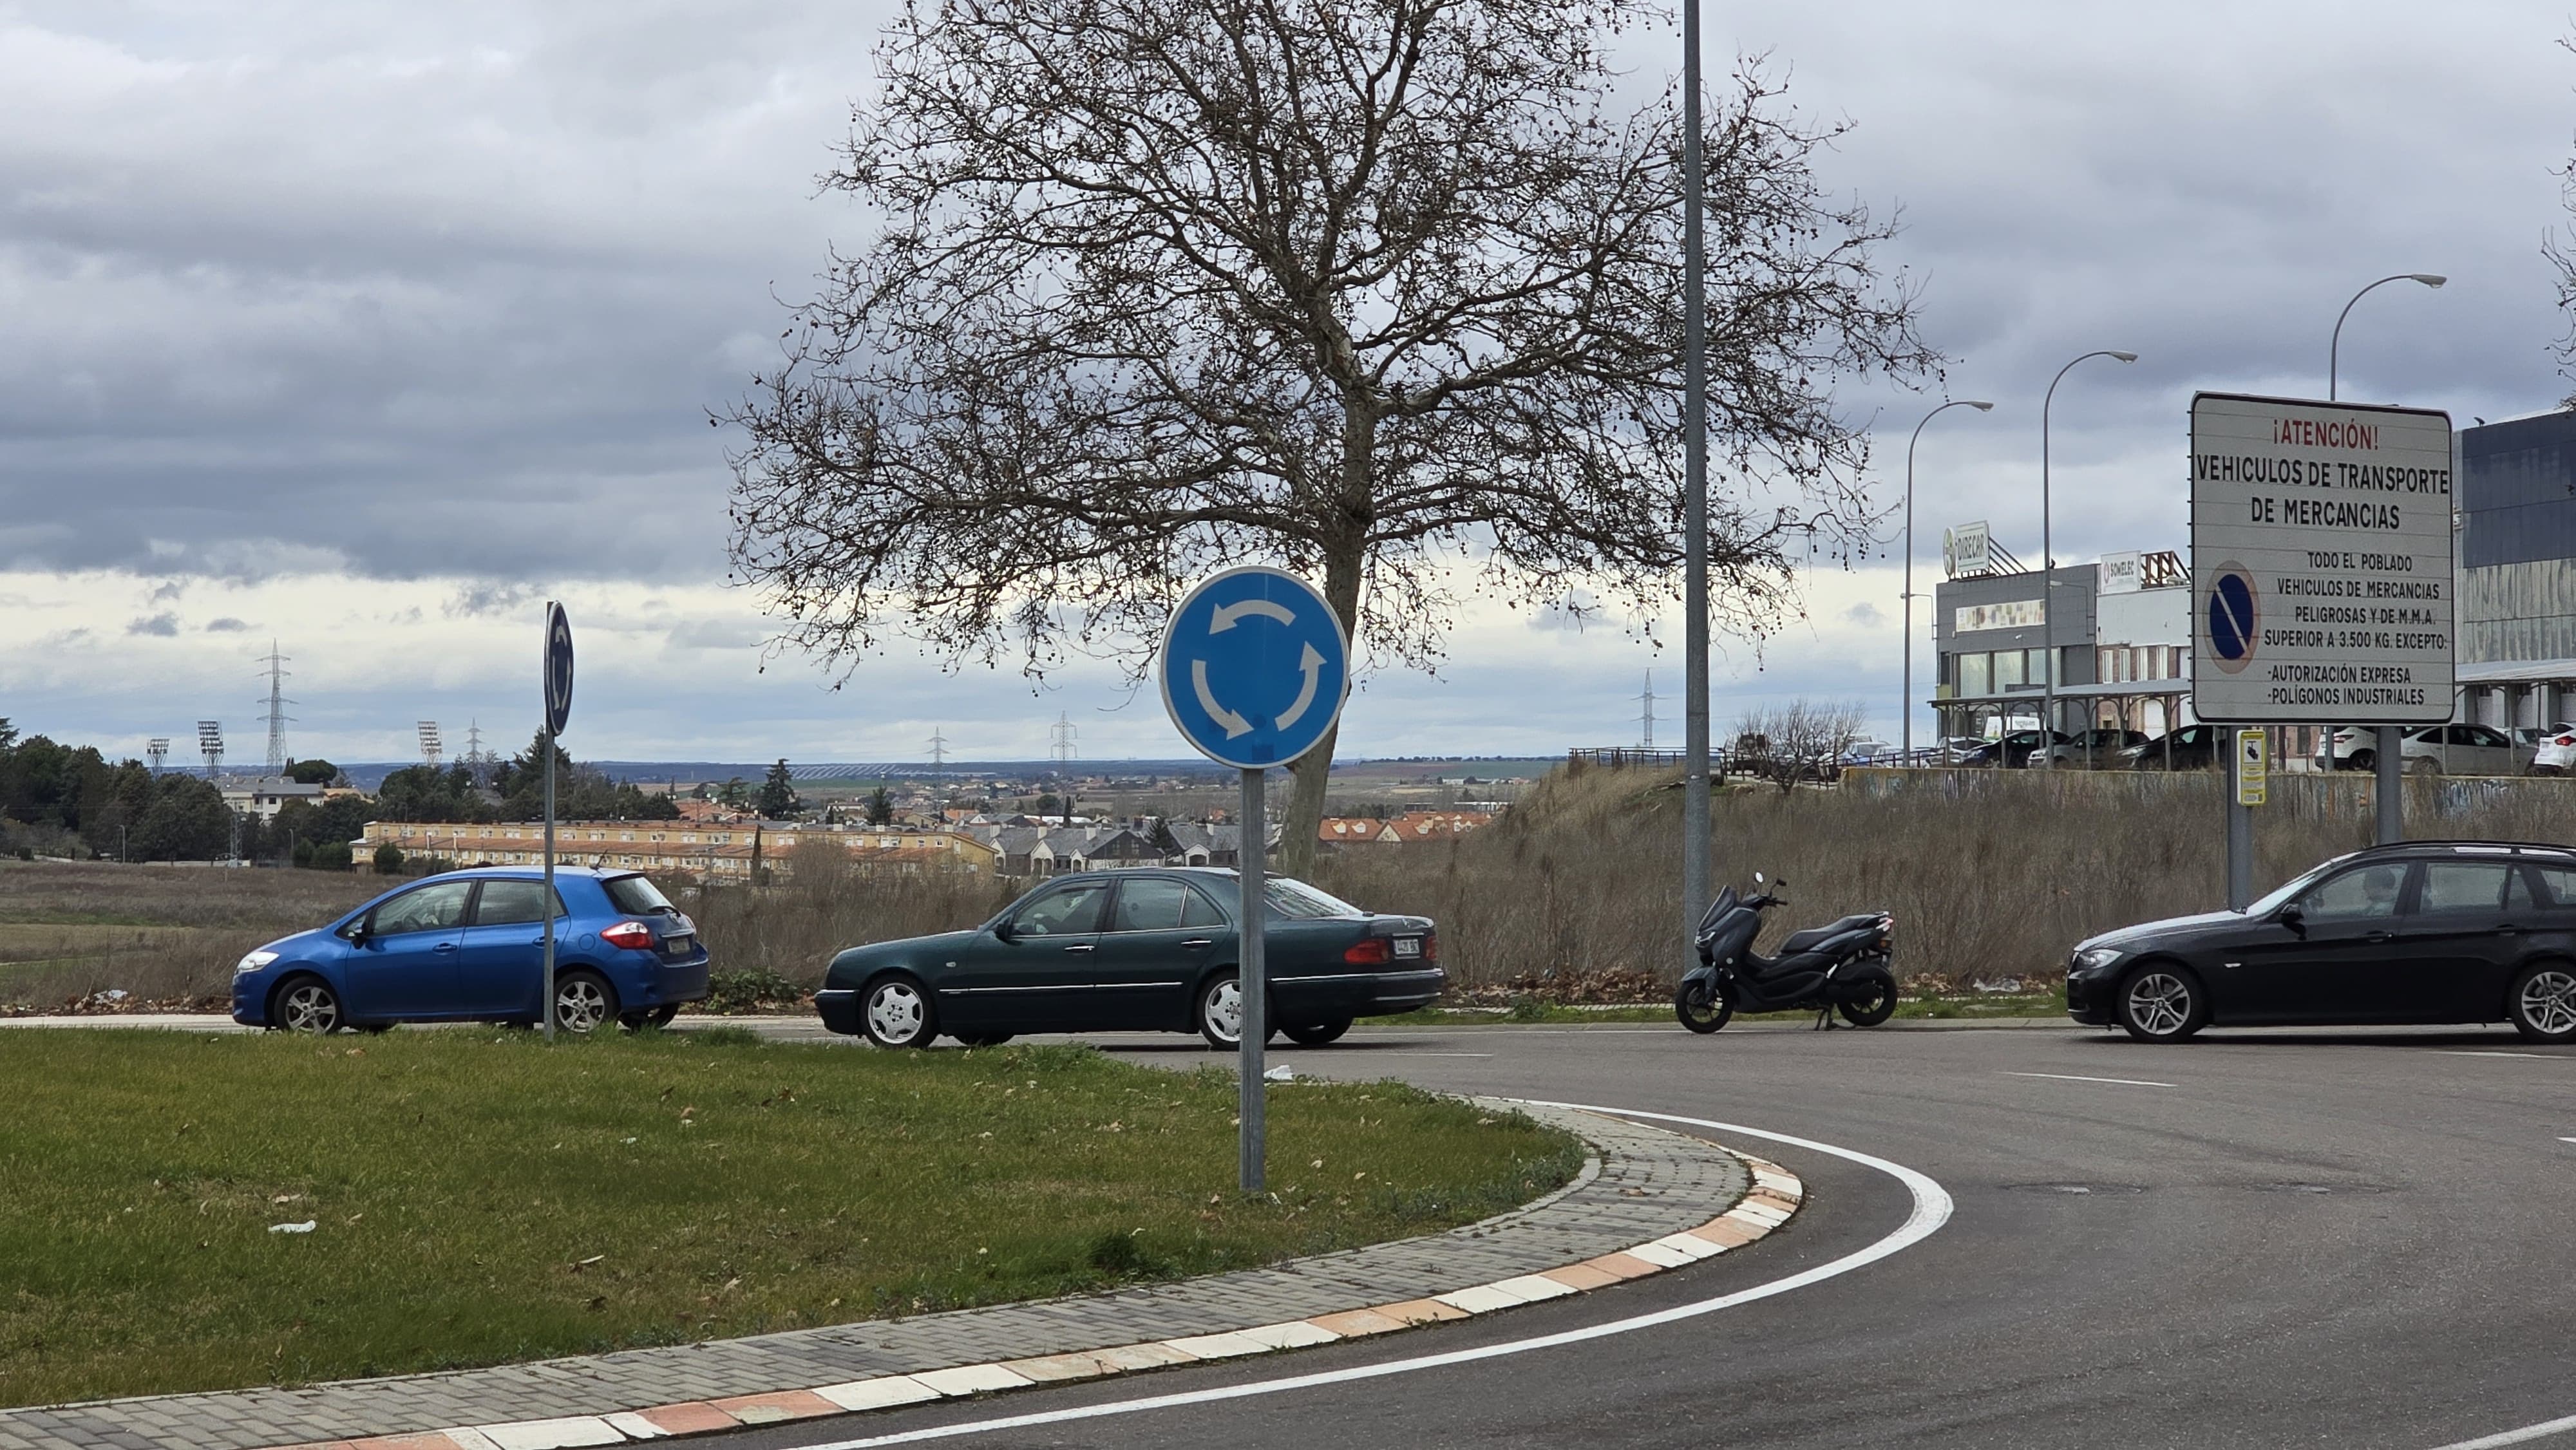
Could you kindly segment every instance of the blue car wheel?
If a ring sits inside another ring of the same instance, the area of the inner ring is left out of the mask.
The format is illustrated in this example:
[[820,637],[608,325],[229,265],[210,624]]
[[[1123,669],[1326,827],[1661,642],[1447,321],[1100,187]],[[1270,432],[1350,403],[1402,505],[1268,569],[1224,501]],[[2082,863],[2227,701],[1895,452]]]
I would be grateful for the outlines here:
[[342,1025],[343,1015],[341,1004],[334,990],[319,977],[303,976],[289,979],[278,992],[270,1016],[271,1024],[287,1031],[319,1035],[334,1032]]
[[557,979],[554,1006],[557,1029],[579,1035],[587,1035],[616,1020],[619,1014],[615,992],[606,979],[591,971],[577,970],[560,974]]

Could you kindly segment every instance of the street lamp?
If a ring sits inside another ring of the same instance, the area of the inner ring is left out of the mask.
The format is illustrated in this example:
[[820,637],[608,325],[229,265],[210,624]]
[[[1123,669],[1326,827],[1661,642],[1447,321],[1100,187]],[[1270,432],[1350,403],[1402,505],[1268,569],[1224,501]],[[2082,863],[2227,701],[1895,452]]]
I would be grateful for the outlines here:
[[2339,315],[2330,340],[2329,401],[2338,399],[2339,349],[2340,331],[2353,306],[2365,295],[2380,286],[2400,280],[2412,280],[2434,290],[2446,284],[2447,277],[2437,274],[2395,274],[2370,283],[2354,294]]
[[2074,366],[2095,357],[2108,357],[2125,364],[2136,361],[2136,353],[2117,350],[2097,350],[2078,356],[2060,369],[2043,398],[2043,524],[2042,571],[2044,703],[2040,748],[2045,749],[2044,768],[2055,768],[2054,742],[2047,737],[2056,729],[2054,704],[2057,667],[2054,651],[2053,618],[2053,557],[2050,529],[2050,462],[2049,419],[2055,386]]
[[1906,478],[1904,589],[1903,593],[1904,641],[1901,706],[1901,759],[1912,765],[1911,734],[1912,703],[1911,684],[1911,602],[1914,596],[1911,586],[1911,569],[1914,556],[1914,447],[1925,425],[1942,412],[1954,407],[1966,406],[1985,412],[1992,411],[1992,402],[1973,400],[1952,400],[1939,405],[1924,416],[1909,439]]
[[[2375,742],[2376,762],[2374,790],[2377,843],[2386,844],[2402,839],[2402,745],[2400,733],[2395,727],[2377,727]],[[2448,278],[2439,274],[2396,274],[2373,281],[2352,295],[2339,315],[2330,338],[2329,402],[2338,400],[2340,331],[2353,306],[2372,290],[2391,282],[2410,279],[2434,290],[2443,286]],[[2334,768],[2332,725],[2323,726],[2322,755],[2328,772]]]

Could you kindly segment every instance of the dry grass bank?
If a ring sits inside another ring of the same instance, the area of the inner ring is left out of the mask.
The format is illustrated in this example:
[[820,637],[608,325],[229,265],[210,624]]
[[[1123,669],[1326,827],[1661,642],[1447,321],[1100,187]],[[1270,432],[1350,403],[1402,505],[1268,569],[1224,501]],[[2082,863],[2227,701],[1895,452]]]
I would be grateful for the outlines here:
[[[2074,941],[2116,926],[2225,904],[2220,782],[2212,775],[1985,772],[1923,778],[1901,788],[1780,791],[1766,787],[1727,791],[1712,805],[1715,879],[1749,890],[1755,868],[1790,883],[1766,941],[1847,912],[1887,909],[1897,920],[1897,968],[1912,981],[1933,986],[2056,972]],[[1679,773],[1596,770],[1554,773],[1503,821],[1450,843],[1348,849],[1318,868],[1319,883],[1373,909],[1431,914],[1441,922],[1443,963],[1464,986],[1549,974],[1645,970],[1669,981],[1679,957]],[[2576,780],[2410,783],[2409,834],[2561,841],[2576,839]],[[2257,812],[2257,891],[2370,838],[2366,781],[2276,779],[2272,805]]]

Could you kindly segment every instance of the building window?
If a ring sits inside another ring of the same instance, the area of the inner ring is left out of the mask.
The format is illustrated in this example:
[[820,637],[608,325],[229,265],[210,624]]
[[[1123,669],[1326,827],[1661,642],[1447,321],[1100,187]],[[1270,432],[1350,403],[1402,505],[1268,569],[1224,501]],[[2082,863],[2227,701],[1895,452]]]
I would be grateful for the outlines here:
[[1984,653],[1956,655],[1958,671],[1958,694],[1967,697],[1981,697],[1993,692],[1991,669],[1992,656]]

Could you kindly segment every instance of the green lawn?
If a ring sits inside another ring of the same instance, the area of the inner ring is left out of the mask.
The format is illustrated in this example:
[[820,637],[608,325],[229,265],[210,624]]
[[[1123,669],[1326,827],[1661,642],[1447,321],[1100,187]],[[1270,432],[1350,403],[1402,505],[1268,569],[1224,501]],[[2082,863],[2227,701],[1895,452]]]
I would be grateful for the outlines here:
[[1448,1227],[1522,1202],[1571,1178],[1583,1155],[1572,1136],[1390,1084],[1277,1086],[1270,1094],[1272,1200],[1235,1195],[1234,1081],[1220,1071],[1168,1074],[1063,1046],[888,1054],[837,1045],[761,1044],[746,1031],[718,1029],[544,1045],[531,1033],[457,1030],[324,1039],[89,1030],[8,1032],[0,1051],[0,1405],[406,1372],[718,1337],[1036,1296],[1236,1267]]

